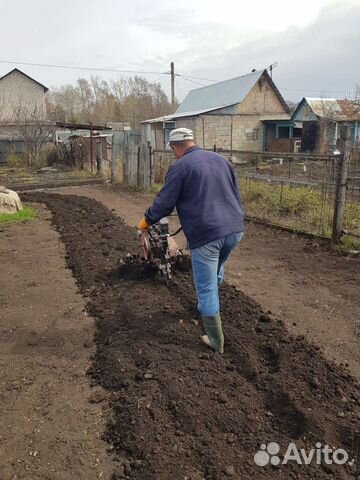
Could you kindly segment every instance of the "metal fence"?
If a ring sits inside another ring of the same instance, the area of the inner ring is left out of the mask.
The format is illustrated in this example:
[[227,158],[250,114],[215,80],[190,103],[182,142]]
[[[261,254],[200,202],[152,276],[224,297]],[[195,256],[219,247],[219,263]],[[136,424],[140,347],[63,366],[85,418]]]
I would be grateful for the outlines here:
[[245,164],[234,163],[234,168],[239,180],[242,199],[248,216],[257,219],[296,230],[323,236],[331,236],[332,231],[334,207],[335,203],[337,160],[332,158],[317,159],[309,158],[257,156],[257,159],[251,159]]
[[353,244],[358,243],[356,239],[360,238],[360,187],[358,169],[359,158],[356,151],[349,155],[346,173],[346,185],[339,183],[344,155],[334,156],[295,154],[237,152],[237,156],[231,159],[238,177],[246,212],[248,216],[299,231],[329,237],[334,234],[334,214],[337,210],[341,201],[339,194],[343,188],[345,202],[342,214],[341,233],[353,238]]
[[[243,204],[248,217],[297,231],[328,237],[332,237],[334,225],[334,216],[338,203],[338,193],[340,168],[344,155],[320,155],[234,151],[218,151],[226,158],[230,160],[238,177]],[[348,238],[350,247],[352,242],[357,246],[360,240],[360,152],[352,152],[348,166],[346,186],[346,200],[342,217],[342,234]],[[169,166],[174,162],[172,152],[167,150],[152,150],[151,155],[152,183],[162,184]]]
[[12,139],[10,140],[0,140],[0,165],[6,165],[9,158],[12,155],[16,156],[21,155],[25,156],[26,152],[26,146],[23,140],[17,139]]

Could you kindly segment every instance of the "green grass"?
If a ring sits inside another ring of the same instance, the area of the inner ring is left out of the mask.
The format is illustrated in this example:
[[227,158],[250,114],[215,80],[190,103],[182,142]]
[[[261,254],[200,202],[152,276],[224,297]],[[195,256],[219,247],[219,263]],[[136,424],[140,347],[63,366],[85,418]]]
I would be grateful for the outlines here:
[[[298,186],[268,182],[262,182],[240,178],[240,184],[241,192],[247,215],[300,231],[331,237],[334,205],[334,197],[331,191],[323,192],[318,188],[311,186]],[[355,233],[360,231],[360,202],[353,201],[346,204],[344,215],[343,229]]]
[[34,219],[36,216],[36,212],[33,208],[25,206],[22,210],[15,213],[1,213],[0,216],[0,224],[8,223],[11,222],[24,221],[28,221]]
[[13,172],[14,176],[21,178],[33,178],[32,174],[29,173],[29,172],[22,170],[20,170],[16,172]]
[[337,247],[337,250],[341,252],[343,251],[356,250],[356,251],[360,250],[360,240],[359,238],[351,237],[351,235],[349,236],[343,236],[340,243]]
[[158,194],[160,191],[163,185],[155,183],[156,184],[152,184],[151,189],[151,193],[156,194]]
[[66,176],[70,177],[71,178],[81,178],[79,179],[86,178],[90,178],[95,177],[98,175],[97,172],[91,172],[87,170],[82,170],[78,169],[80,170],[73,170],[66,172]]

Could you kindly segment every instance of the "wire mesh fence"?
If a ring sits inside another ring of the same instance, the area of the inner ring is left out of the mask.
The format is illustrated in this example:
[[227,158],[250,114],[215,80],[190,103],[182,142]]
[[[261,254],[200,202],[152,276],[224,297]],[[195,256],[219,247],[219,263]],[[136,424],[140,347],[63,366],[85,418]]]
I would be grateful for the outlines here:
[[[232,155],[231,160],[238,177],[244,205],[248,216],[299,231],[328,237],[332,235],[333,223],[336,200],[336,186],[339,173],[339,163],[343,157],[334,155],[328,156],[319,155],[243,152],[237,152],[237,156]],[[355,151],[350,160],[343,223],[343,234],[354,239],[360,238],[360,176],[358,171],[359,161],[358,156]],[[223,152],[224,156],[228,156],[227,152]],[[354,244],[359,242],[353,240]]]
[[352,237],[357,238],[360,246],[360,173],[355,176],[352,172],[348,179],[347,186],[346,198],[346,202],[344,216],[344,233]]
[[248,216],[274,224],[296,230],[323,236],[331,236],[335,198],[335,185],[325,183],[320,185],[293,182],[286,180],[261,179],[247,176],[239,176],[240,190],[246,213]]
[[[339,172],[339,163],[342,156],[330,155],[320,155],[235,151],[218,151],[226,158],[231,161],[239,181],[242,199],[248,217],[295,230],[321,236],[331,237],[333,226],[334,212],[336,201],[336,185]],[[343,233],[356,245],[360,244],[360,153],[354,151],[349,166],[346,200],[343,223]],[[165,150],[152,150],[152,182],[159,185],[163,183],[168,169],[175,161],[171,151]]]

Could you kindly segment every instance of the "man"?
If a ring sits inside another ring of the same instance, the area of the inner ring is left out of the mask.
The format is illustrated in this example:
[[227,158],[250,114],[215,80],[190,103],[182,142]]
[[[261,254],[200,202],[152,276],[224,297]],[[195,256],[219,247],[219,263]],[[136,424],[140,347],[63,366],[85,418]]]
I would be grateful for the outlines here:
[[193,274],[198,303],[198,309],[202,317],[206,334],[201,338],[205,343],[222,354],[224,350],[224,338],[221,321],[218,289],[223,279],[225,262],[234,248],[242,238],[244,226],[244,220],[237,180],[232,168],[226,160],[216,153],[205,151],[195,144],[192,130],[185,128],[179,128],[171,131],[169,141],[172,150],[177,161],[168,171],[163,187],[139,224],[139,229],[144,230],[172,212],[175,206],[191,252]]

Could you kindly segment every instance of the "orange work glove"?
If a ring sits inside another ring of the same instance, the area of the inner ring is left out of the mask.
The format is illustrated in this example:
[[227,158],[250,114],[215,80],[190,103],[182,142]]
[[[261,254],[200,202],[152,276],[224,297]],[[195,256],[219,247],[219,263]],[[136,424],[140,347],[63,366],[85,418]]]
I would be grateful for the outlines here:
[[143,217],[140,221],[138,225],[138,229],[142,231],[146,230],[148,229],[150,225],[147,221],[145,217]]

